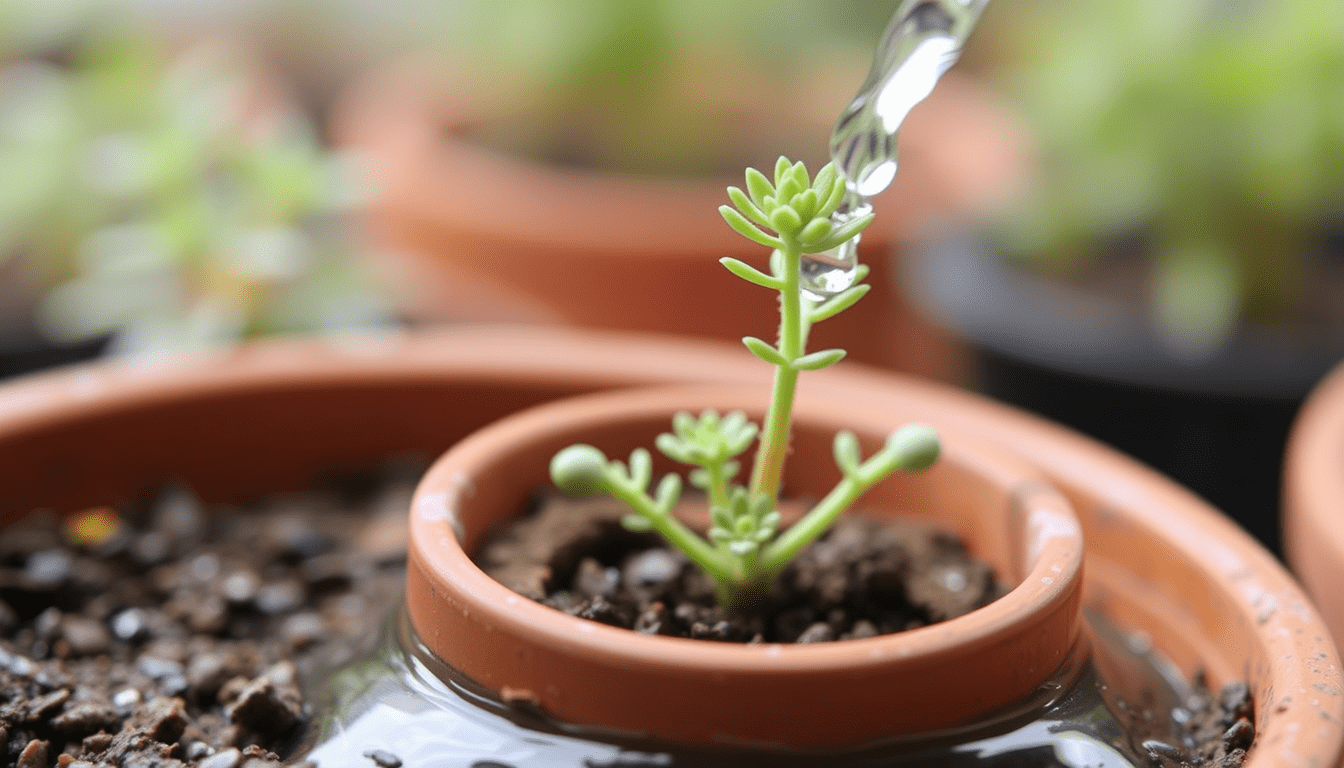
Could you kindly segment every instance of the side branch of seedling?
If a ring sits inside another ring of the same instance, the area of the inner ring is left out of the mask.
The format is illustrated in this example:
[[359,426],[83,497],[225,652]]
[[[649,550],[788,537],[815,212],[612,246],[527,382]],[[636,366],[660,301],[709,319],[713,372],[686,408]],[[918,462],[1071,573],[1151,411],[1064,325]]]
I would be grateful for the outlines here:
[[[778,495],[791,432],[791,416],[799,373],[831,366],[845,357],[842,348],[807,353],[806,344],[811,326],[850,307],[868,291],[866,266],[859,266],[852,286],[824,300],[813,300],[802,291],[801,276],[803,255],[829,252],[857,236],[873,219],[871,214],[837,222],[833,217],[847,193],[843,179],[829,163],[810,179],[804,163],[778,159],[772,180],[753,168],[745,171],[746,190],[728,187],[729,204],[719,208],[724,220],[739,234],[772,250],[767,272],[732,257],[720,260],[734,275],[780,293],[780,331],[775,346],[753,336],[742,339],[751,352],[776,368],[770,405],[761,430],[738,411],[724,415],[708,410],[697,418],[686,412],[675,415],[672,432],[659,435],[655,445],[667,457],[694,467],[689,482],[707,492],[712,524],[705,540],[672,515],[683,485],[676,474],[665,475],[651,495],[652,463],[648,450],[637,449],[626,464],[609,458],[589,444],[572,446],[555,455],[550,471],[557,486],[574,495],[604,492],[624,501],[633,511],[622,520],[628,529],[656,531],[714,578],[719,599],[726,611],[740,610],[809,543],[821,535],[859,496],[893,471],[927,468],[937,457],[940,446],[935,432],[919,424],[897,430],[881,449],[864,461],[855,435],[844,430],[835,437],[834,455],[843,479],[813,509],[786,531],[779,533]],[[740,468],[737,459],[760,434],[748,486],[733,481]]]

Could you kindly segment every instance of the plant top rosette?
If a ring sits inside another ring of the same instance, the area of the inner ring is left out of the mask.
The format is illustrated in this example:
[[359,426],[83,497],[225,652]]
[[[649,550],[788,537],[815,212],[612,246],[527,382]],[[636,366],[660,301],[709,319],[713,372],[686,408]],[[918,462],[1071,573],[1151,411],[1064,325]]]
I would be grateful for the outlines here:
[[[833,218],[847,194],[846,182],[829,162],[811,179],[804,164],[779,157],[772,181],[755,169],[745,171],[746,190],[728,187],[731,205],[718,209],[727,223],[745,237],[772,249],[768,274],[730,256],[720,260],[734,275],[779,293],[781,323],[776,346],[751,336],[742,340],[751,353],[776,367],[770,405],[762,428],[749,421],[743,412],[676,413],[670,432],[659,435],[655,446],[667,457],[692,467],[688,481],[706,493],[712,523],[706,540],[673,515],[684,484],[676,473],[665,474],[651,493],[653,459],[646,448],[635,449],[626,462],[608,458],[598,447],[575,444],[555,454],[550,473],[557,486],[573,496],[604,492],[626,503],[632,511],[621,522],[632,531],[656,531],[714,579],[716,596],[726,612],[740,612],[749,606],[806,545],[818,538],[864,492],[895,471],[925,469],[937,459],[940,448],[937,435],[926,425],[908,425],[894,432],[880,450],[864,459],[856,436],[847,430],[836,433],[833,452],[842,480],[796,523],[780,533],[779,491],[791,433],[792,409],[799,373],[829,367],[844,358],[844,349],[805,350],[810,327],[850,307],[870,289],[862,280],[868,269],[860,265],[852,286],[826,297],[803,289],[803,255],[830,252],[856,237],[872,220],[872,213],[838,221]],[[741,466],[738,459],[760,437],[748,485],[735,482]]]

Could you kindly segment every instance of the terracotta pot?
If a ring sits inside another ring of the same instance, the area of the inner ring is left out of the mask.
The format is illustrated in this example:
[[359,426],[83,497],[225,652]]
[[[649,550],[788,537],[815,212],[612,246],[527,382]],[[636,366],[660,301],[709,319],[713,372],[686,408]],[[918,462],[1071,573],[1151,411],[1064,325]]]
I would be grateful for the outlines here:
[[[140,498],[171,476],[191,484],[206,501],[241,501],[266,493],[310,486],[316,472],[336,466],[362,465],[400,451],[441,452],[467,433],[515,410],[566,395],[637,384],[724,381],[766,386],[769,368],[735,346],[590,332],[517,328],[451,330],[365,345],[335,345],[314,340],[268,341],[188,363],[153,365],[102,362],[0,384],[0,518],[7,521],[36,507],[68,510],[124,498]],[[1324,625],[1295,582],[1272,557],[1200,500],[1155,473],[1077,434],[954,390],[844,364],[803,378],[799,408],[838,403],[880,416],[864,428],[885,431],[904,421],[911,402],[919,402],[919,419],[949,433],[974,434],[1029,462],[1066,493],[1082,523],[1086,548],[1084,602],[1126,628],[1142,632],[1185,674],[1207,669],[1211,684],[1246,678],[1256,701],[1257,738],[1248,766],[1337,765],[1344,754],[1344,715],[1338,657]]]
[[[487,150],[459,137],[471,125],[494,118],[498,110],[423,64],[383,72],[352,90],[336,117],[336,141],[365,155],[376,173],[378,193],[365,218],[384,272],[407,292],[408,312],[419,317],[566,324],[585,327],[675,333],[735,341],[744,335],[773,336],[776,295],[728,275],[717,261],[728,254],[759,265],[769,255],[728,228],[717,214],[728,184],[742,185],[741,172],[706,180],[639,177],[545,165]],[[874,203],[878,216],[862,238],[860,259],[872,268],[872,292],[853,309],[816,327],[813,336],[819,348],[845,343],[854,360],[950,380],[960,372],[960,350],[941,332],[915,315],[894,283],[890,259],[904,235],[925,220],[978,206],[1016,173],[1018,157],[1014,136],[984,92],[969,80],[950,77],[912,115],[902,135],[903,167],[893,187]],[[833,120],[858,83],[858,77],[825,94],[791,93],[788,120],[801,118],[819,150],[825,147]]]
[[[1010,708],[1060,672],[1071,654],[1086,652],[1080,643],[1081,533],[1065,501],[1033,468],[961,434],[943,434],[944,454],[929,472],[899,474],[873,488],[859,503],[879,516],[913,515],[957,532],[1014,589],[991,605],[935,626],[863,640],[812,645],[744,645],[644,635],[580,619],[520,597],[475,567],[469,556],[485,534],[524,511],[539,488],[549,487],[548,468],[553,453],[574,442],[590,442],[613,456],[625,456],[666,430],[676,410],[746,410],[758,423],[768,404],[768,389],[719,388],[629,390],[563,400],[517,414],[468,437],[437,462],[418,487],[413,504],[407,593],[410,619],[423,642],[441,659],[481,685],[530,701],[560,721],[684,743],[808,748],[846,747],[966,726],[985,714]],[[785,487],[790,494],[820,498],[840,479],[830,452],[834,432],[854,426],[868,454],[882,444],[888,430],[845,405],[814,402],[798,410]],[[919,418],[919,402],[906,401],[877,420]],[[677,470],[665,460],[656,472]]]
[[1283,529],[1284,552],[1289,564],[1312,596],[1337,642],[1344,640],[1344,593],[1339,588],[1339,580],[1344,571],[1344,526],[1340,523],[1344,508],[1344,366],[1338,366],[1320,382],[1297,415],[1289,438],[1284,462]]

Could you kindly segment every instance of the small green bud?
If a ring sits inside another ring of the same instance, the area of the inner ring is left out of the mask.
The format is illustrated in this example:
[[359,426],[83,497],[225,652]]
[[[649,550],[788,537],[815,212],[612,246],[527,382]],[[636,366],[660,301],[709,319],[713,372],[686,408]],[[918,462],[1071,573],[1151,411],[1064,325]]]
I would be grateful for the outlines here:
[[912,424],[901,427],[887,439],[887,446],[895,450],[900,458],[900,468],[911,470],[925,469],[936,461],[940,453],[940,441],[936,432],[930,427],[920,424]]
[[607,462],[605,455],[598,449],[590,445],[579,444],[567,447],[556,454],[552,459],[550,466],[551,477],[556,486],[569,495],[578,496],[586,496],[602,491],[604,482]]

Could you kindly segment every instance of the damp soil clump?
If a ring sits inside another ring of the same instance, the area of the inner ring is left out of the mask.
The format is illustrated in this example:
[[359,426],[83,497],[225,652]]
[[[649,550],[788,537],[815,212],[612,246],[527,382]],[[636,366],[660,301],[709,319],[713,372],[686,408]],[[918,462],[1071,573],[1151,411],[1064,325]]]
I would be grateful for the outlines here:
[[884,521],[861,515],[847,515],[795,559],[749,612],[727,615],[715,602],[712,580],[680,553],[664,545],[655,534],[629,532],[619,522],[627,511],[619,501],[601,497],[573,499],[547,493],[538,500],[536,510],[494,535],[477,554],[476,560],[487,573],[518,593],[570,614],[647,634],[736,642],[809,643],[861,638],[913,629],[963,615],[996,599],[1005,591],[989,565],[973,557],[959,538],[947,531],[915,520]]
[[0,764],[28,768],[110,766],[129,768],[262,768],[279,765],[303,751],[313,715],[306,685],[369,648],[404,587],[407,508],[423,462],[397,462],[376,471],[340,474],[313,492],[273,496],[245,508],[205,506],[185,487],[169,486],[148,503],[88,509],[65,518],[39,512],[5,529],[0,537]]

